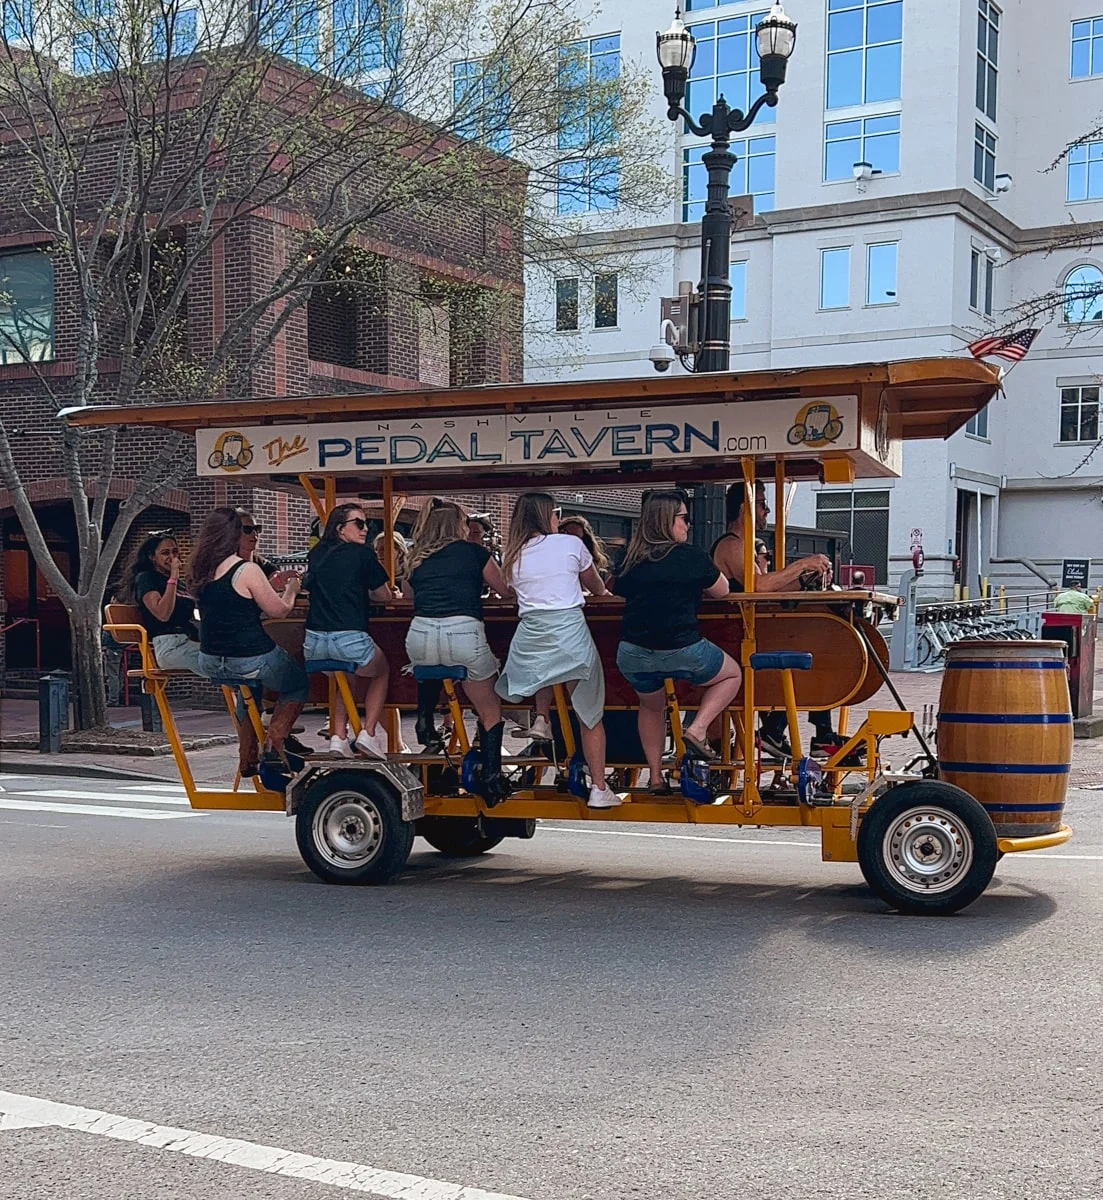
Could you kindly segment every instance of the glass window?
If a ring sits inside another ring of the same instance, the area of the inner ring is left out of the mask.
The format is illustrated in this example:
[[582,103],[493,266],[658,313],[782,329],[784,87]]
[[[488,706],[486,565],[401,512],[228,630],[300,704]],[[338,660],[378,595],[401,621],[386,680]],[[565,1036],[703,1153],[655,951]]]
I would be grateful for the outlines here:
[[[400,56],[403,25],[402,0],[334,0],[332,16],[334,72],[341,79],[356,79],[367,72],[396,68]],[[365,89],[370,94],[386,95],[387,86],[376,81]],[[393,103],[400,103],[399,97],[393,97]]]
[[902,25],[903,0],[828,0],[827,63],[827,88],[826,107],[831,109],[901,98]]
[[618,277],[615,273],[596,275],[593,282],[594,298],[594,315],[593,322],[595,328],[612,328],[618,326]]
[[576,331],[579,327],[579,280],[575,278],[562,278],[556,280],[555,288],[556,320],[556,331]]
[[53,356],[54,283],[52,262],[48,254],[40,250],[0,253],[0,365],[52,360]]
[[818,529],[835,531],[842,536],[843,543],[839,548],[839,561],[873,565],[876,579],[867,582],[886,583],[888,578],[889,514],[890,493],[886,490],[824,491],[816,495],[817,508],[816,525]]
[[873,244],[867,246],[867,282],[866,301],[867,305],[897,304],[897,278],[898,242]]
[[1098,386],[1065,388],[1061,390],[1060,421],[1060,442],[1097,441],[1099,436],[1099,398],[1100,390]]
[[1103,141],[1094,141],[1080,144],[1070,149],[1067,160],[1067,202],[1075,202],[1103,198]]
[[975,123],[974,169],[974,179],[989,191],[994,191],[996,167],[996,136],[979,123]]
[[849,307],[850,247],[825,249],[821,251],[820,292],[820,309],[839,309]]
[[155,15],[151,30],[151,50],[153,59],[184,56],[191,53],[195,49],[197,42],[197,10],[166,7],[163,11]]
[[72,40],[73,68],[75,74],[87,74],[111,71],[117,63],[119,50],[118,35],[113,24],[113,0],[75,0],[73,8],[74,25],[76,29]]
[[[732,171],[730,189],[732,195],[752,195],[755,214],[774,210],[774,200],[776,140],[774,134],[764,137],[732,140],[731,149],[737,160]],[[683,150],[683,222],[698,221],[703,216],[707,192],[707,171],[701,161],[702,155],[708,152],[709,146],[699,146]]]
[[33,31],[33,7],[32,0],[0,0],[0,30],[4,41],[9,43],[30,41]]
[[[759,76],[759,60],[754,29],[768,14],[763,12],[711,21],[694,23],[691,28],[698,45],[687,88],[685,107],[694,116],[710,110],[721,93],[730,105],[746,112],[763,91]],[[766,107],[761,110],[757,118],[759,124],[774,122],[774,109]]]
[[970,294],[969,303],[971,308],[988,316],[992,316],[994,304],[994,279],[995,263],[991,257],[978,248],[972,247],[970,259]]
[[319,13],[316,0],[269,0],[258,8],[258,41],[276,55],[316,70],[320,66],[319,47]]
[[746,295],[747,263],[744,259],[730,263],[729,279],[732,290],[731,299],[731,320],[746,320]]
[[487,64],[482,59],[453,64],[453,104],[456,133],[470,140],[481,141],[489,148],[500,153],[507,153],[511,146],[511,134],[509,126],[510,98],[508,76],[504,63]]
[[1103,75],[1103,17],[1089,18],[1072,22],[1071,57],[1070,74],[1073,79]]
[[824,181],[853,178],[853,167],[856,162],[868,162],[873,169],[885,174],[899,173],[900,167],[900,115],[896,114],[849,121],[828,123],[825,129]]
[[569,160],[558,164],[557,213],[561,215],[612,210],[617,207],[619,195],[619,158],[614,155],[590,159]]
[[617,141],[616,116],[619,99],[618,83],[620,74],[620,35],[612,34],[573,42],[561,48],[558,67],[559,109],[558,148],[568,150],[583,150],[589,147],[603,148],[611,146]]
[[986,406],[966,423],[965,429],[966,433],[981,439],[988,439],[989,435],[989,425],[988,421],[989,407]]
[[1094,266],[1086,265],[1074,269],[1067,275],[1063,285],[1064,305],[1064,321],[1069,324],[1079,324],[1096,321],[1103,321],[1103,271]]
[[976,85],[976,107],[994,123],[997,113],[998,56],[1000,11],[988,0],[979,0],[978,17],[977,64]]

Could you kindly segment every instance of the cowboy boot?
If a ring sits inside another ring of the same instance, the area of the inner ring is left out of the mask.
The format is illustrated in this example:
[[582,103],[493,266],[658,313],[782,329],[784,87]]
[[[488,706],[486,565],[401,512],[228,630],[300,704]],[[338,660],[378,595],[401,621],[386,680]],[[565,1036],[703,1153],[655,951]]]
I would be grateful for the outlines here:
[[239,771],[242,778],[250,778],[258,775],[258,741],[256,732],[247,712],[238,724]]
[[277,704],[270,722],[265,747],[265,758],[278,758],[286,767],[290,767],[285,752],[285,743],[291,729],[303,706],[302,702],[289,702],[281,699]]
[[444,748],[444,740],[441,733],[435,727],[434,716],[442,688],[442,680],[429,680],[417,682],[417,715],[415,725],[415,735],[427,754],[441,753]]
[[497,724],[488,730],[479,722],[478,727],[479,743],[483,768],[483,782],[482,795],[488,809],[494,807],[509,798],[511,788],[501,773],[501,757],[504,722],[500,719]]

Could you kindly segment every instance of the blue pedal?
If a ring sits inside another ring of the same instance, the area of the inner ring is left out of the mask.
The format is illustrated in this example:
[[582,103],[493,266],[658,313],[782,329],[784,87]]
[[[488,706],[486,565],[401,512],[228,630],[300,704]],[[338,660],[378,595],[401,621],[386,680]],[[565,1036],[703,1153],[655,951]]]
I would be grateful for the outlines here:
[[585,760],[576,754],[570,761],[568,772],[568,792],[580,799],[587,800],[589,796],[589,786],[587,782],[585,773],[586,769]]
[[482,756],[480,750],[473,747],[464,755],[461,766],[461,785],[465,791],[471,794],[482,795]]
[[703,760],[685,755],[679,764],[679,783],[681,794],[693,803],[700,805],[710,805],[715,802],[716,797],[712,789],[709,764]]
[[259,776],[263,785],[267,790],[277,792],[284,792],[291,779],[303,769],[305,762],[303,757],[284,751],[289,767],[285,767],[282,761],[262,758],[259,767]]
[[810,757],[803,757],[799,760],[797,772],[797,785],[798,797],[801,804],[809,804],[815,797],[823,778],[823,770],[820,764]]

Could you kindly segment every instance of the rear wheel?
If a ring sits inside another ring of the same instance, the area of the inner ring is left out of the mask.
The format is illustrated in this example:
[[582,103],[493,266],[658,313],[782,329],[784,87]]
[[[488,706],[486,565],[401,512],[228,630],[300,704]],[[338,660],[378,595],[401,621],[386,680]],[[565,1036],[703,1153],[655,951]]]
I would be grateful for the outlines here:
[[402,870],[409,856],[414,836],[414,824],[402,819],[400,799],[384,780],[368,772],[343,771],[321,776],[308,787],[299,803],[296,814],[296,841],[307,867],[326,883],[385,884],[395,879]]
[[475,857],[492,849],[504,840],[504,835],[487,835],[482,832],[478,818],[452,817],[424,817],[417,823],[417,833],[441,854],[451,857]]
[[857,847],[860,868],[869,886],[883,901],[904,914],[939,915],[957,912],[979,897],[992,879],[997,859],[997,841],[992,821],[983,807],[966,792],[942,781],[924,780],[892,787],[876,799],[859,827]]

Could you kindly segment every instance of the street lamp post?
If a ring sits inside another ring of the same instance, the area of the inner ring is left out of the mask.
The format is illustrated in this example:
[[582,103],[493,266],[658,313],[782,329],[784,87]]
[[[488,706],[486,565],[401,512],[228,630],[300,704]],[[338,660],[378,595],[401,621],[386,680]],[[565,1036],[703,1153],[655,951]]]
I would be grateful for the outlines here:
[[[755,30],[763,92],[746,113],[730,108],[722,94],[716,99],[711,113],[702,114],[697,121],[682,106],[696,50],[693,34],[682,22],[679,8],[670,29],[655,36],[670,121],[684,120],[686,127],[699,137],[711,136],[711,149],[701,157],[708,176],[706,205],[702,222],[701,269],[698,296],[697,348],[694,357],[695,372],[723,371],[729,369],[731,308],[730,255],[732,216],[729,200],[731,172],[737,160],[730,150],[730,135],[747,131],[763,106],[774,107],[778,104],[778,90],[785,80],[788,60],[795,46],[797,25],[784,12],[780,0],[776,0],[770,11]],[[716,487],[696,489],[694,521],[696,535],[708,544],[723,531],[722,490]]]

